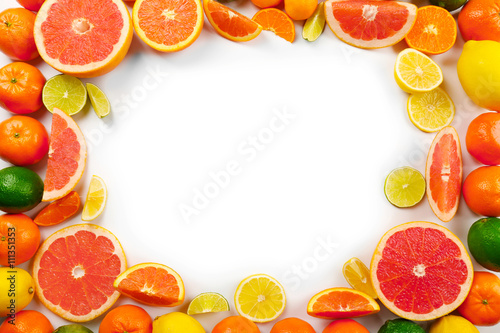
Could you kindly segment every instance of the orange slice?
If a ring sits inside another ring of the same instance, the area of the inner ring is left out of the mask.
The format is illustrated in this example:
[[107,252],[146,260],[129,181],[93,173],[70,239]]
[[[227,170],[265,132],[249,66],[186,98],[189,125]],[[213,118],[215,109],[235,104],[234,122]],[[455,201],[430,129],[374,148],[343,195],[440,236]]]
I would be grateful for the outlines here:
[[277,35],[290,42],[293,42],[295,38],[295,26],[293,22],[287,14],[280,10],[275,8],[269,8],[267,9],[263,9],[257,12],[252,19],[252,20],[261,25],[264,30],[272,31]]
[[69,194],[51,203],[42,210],[37,215],[33,221],[40,226],[49,226],[59,224],[65,221],[77,213],[81,205],[81,201],[78,193],[72,190]]
[[44,61],[57,70],[70,75],[80,77],[93,77],[105,74],[114,69],[124,58],[132,41],[133,29],[129,13],[124,3],[120,0],[46,0],[38,12],[36,17],[34,30],[35,42],[39,52]]
[[57,231],[46,239],[39,249],[34,258],[33,265],[33,276],[36,288],[36,293],[43,305],[56,314],[67,320],[78,322],[85,322],[93,319],[104,313],[113,305],[120,295],[113,287],[113,282],[118,275],[126,269],[126,258],[118,239],[109,231],[99,226],[91,224],[78,224]]
[[113,285],[116,290],[125,295],[139,302],[147,305],[171,307],[179,305],[183,302],[185,294],[184,285],[182,280],[178,273],[169,267],[161,264],[153,263],[143,263],[131,267],[116,278]]
[[42,201],[52,201],[63,197],[73,190],[81,178],[85,169],[86,157],[86,145],[84,137],[80,129],[74,120],[64,112],[54,107],[53,112],[48,161],[47,170],[44,182],[44,191]]
[[245,16],[216,1],[210,0],[205,0],[203,3],[203,7],[206,15],[210,23],[221,36],[233,41],[242,42],[251,40],[257,37],[262,30],[262,26]]
[[201,32],[203,25],[203,15],[202,6],[200,0],[137,0],[134,5],[132,16],[134,28],[138,36],[149,46],[159,51],[166,52],[173,52],[182,50],[188,47],[197,39]]
[[328,319],[334,319],[360,317],[379,312],[380,308],[377,302],[372,298],[363,292],[347,288],[331,288],[321,292],[312,297],[308,304],[307,311],[308,314],[314,317]]

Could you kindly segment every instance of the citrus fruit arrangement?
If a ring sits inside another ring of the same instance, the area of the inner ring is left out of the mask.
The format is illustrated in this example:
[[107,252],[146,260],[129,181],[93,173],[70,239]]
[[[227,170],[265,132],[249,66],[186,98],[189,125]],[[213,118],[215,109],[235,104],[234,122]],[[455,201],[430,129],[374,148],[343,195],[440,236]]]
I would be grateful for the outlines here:
[[[108,187],[101,176],[92,175],[85,196],[80,184],[91,155],[84,131],[78,125],[91,106],[102,123],[113,117],[113,103],[96,82],[81,81],[111,74],[130,53],[134,32],[148,51],[172,53],[185,50],[201,37],[205,16],[213,32],[233,42],[250,42],[267,30],[291,44],[299,34],[308,44],[320,38],[326,25],[341,42],[359,49],[375,49],[394,46],[393,83],[408,95],[406,110],[410,124],[431,137],[424,171],[408,165],[394,166],[385,179],[383,191],[392,209],[410,210],[425,198],[439,223],[454,223],[462,197],[470,213],[481,217],[467,225],[467,248],[451,230],[441,224],[418,220],[395,225],[382,236],[372,252],[370,267],[354,256],[340,270],[346,281],[318,289],[300,309],[305,318],[323,319],[322,333],[369,332],[360,319],[387,310],[396,317],[380,323],[378,333],[429,332],[434,333],[479,332],[478,327],[500,324],[500,115],[500,0],[434,0],[431,5],[421,6],[407,1],[346,0],[250,0],[256,9],[252,19],[239,12],[234,4],[213,0],[137,0],[126,3],[121,0],[17,0],[20,6],[0,12],[0,51],[12,61],[0,69],[0,107],[13,115],[0,123],[0,158],[10,166],[0,169],[0,316],[5,318],[0,326],[0,333],[93,333],[86,323],[98,325],[100,333],[203,333],[208,330],[200,319],[211,314],[218,316],[211,333],[313,333],[318,330],[304,319],[291,316],[285,311],[294,298],[276,277],[258,272],[235,284],[232,302],[219,292],[208,290],[190,298],[193,277],[183,276],[165,263],[141,262],[129,266],[126,254],[127,244],[122,244],[114,233],[99,224],[108,202]],[[464,177],[464,159],[460,135],[452,123],[458,111],[444,83],[448,78],[434,56],[459,47],[456,41],[460,37],[466,41],[456,65],[458,80],[469,100],[486,111],[469,123],[464,144],[471,158],[482,164]],[[46,78],[37,67],[42,61],[60,73]],[[37,119],[41,113],[51,116],[50,131]],[[155,306],[165,311],[153,319],[147,310]],[[56,327],[44,313],[58,316],[63,324]],[[49,312],[30,309],[33,298]],[[131,304],[116,303],[120,298]],[[45,170],[43,180],[38,171]],[[460,10],[457,16],[449,11]]]

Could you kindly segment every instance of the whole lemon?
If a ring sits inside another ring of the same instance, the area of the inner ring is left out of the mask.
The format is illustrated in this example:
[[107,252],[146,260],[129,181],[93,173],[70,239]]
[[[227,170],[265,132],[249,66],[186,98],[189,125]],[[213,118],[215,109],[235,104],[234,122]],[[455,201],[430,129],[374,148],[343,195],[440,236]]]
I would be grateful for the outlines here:
[[433,323],[430,329],[429,333],[479,333],[479,331],[471,322],[464,318],[460,316],[453,315],[449,315],[440,318]]
[[201,324],[194,318],[186,314],[179,312],[173,312],[155,318],[153,322],[153,333],[205,333],[205,331]]
[[25,308],[31,301],[34,295],[34,280],[28,272],[20,268],[1,267],[0,270],[0,317],[4,317],[7,316],[12,317],[18,312]]
[[500,42],[486,40],[480,41],[476,41],[470,40],[465,43],[462,53],[457,64],[457,70],[459,79],[464,90],[474,103],[481,107],[494,111],[500,111]]

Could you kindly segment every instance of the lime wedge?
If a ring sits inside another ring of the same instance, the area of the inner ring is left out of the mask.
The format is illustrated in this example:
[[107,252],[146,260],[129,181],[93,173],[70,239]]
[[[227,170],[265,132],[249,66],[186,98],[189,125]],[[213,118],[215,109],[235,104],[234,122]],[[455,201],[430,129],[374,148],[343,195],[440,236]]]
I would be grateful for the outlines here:
[[87,83],[86,86],[89,97],[93,108],[98,117],[102,118],[106,116],[110,113],[111,107],[110,103],[108,99],[102,90],[95,85],[91,83]]
[[311,42],[316,40],[322,33],[324,29],[325,25],[325,21],[324,2],[320,2],[315,11],[306,21],[304,25],[302,35],[304,39]]
[[217,293],[211,292],[207,292],[198,295],[191,301],[187,310],[187,314],[190,315],[205,313],[216,312],[229,311],[229,304],[227,300],[221,295]]
[[79,112],[84,108],[87,101],[87,92],[83,83],[77,78],[65,74],[61,74],[53,77],[48,80],[43,87],[42,96],[43,104],[51,113],[55,106],[71,116]]
[[414,206],[421,201],[425,193],[426,188],[425,179],[419,171],[410,167],[403,167],[392,170],[385,180],[384,190],[386,197],[391,204],[402,208]]

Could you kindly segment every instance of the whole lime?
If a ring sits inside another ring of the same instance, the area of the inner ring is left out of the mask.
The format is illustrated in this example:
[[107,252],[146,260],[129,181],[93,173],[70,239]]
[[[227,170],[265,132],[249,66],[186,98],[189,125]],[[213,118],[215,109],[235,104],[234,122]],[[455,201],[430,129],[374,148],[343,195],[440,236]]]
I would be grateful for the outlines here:
[[397,318],[399,319],[387,320],[385,323],[378,331],[378,333],[425,333],[425,330],[417,324],[411,321],[401,318]]
[[471,322],[464,318],[460,316],[452,315],[449,315],[442,317],[435,321],[432,325],[429,332],[432,333],[479,333],[479,331]]
[[469,249],[472,255],[477,262],[484,267],[490,270],[500,272],[500,219],[495,217],[491,217],[489,218],[482,218],[472,224],[469,230],[467,240]]
[[43,194],[44,185],[42,179],[34,172],[29,169],[22,167],[13,166],[0,170],[0,210],[10,213],[21,213],[29,210],[38,205],[41,201]]
[[430,4],[444,8],[450,12],[455,10],[463,6],[468,0],[430,0]]
[[173,333],[205,333],[205,331],[201,324],[194,318],[186,314],[179,312],[172,312],[155,318],[153,322],[153,332],[156,333],[166,332]]
[[68,325],[60,326],[60,327],[56,329],[53,333],[93,333],[93,331],[82,325],[78,324],[70,324]]

